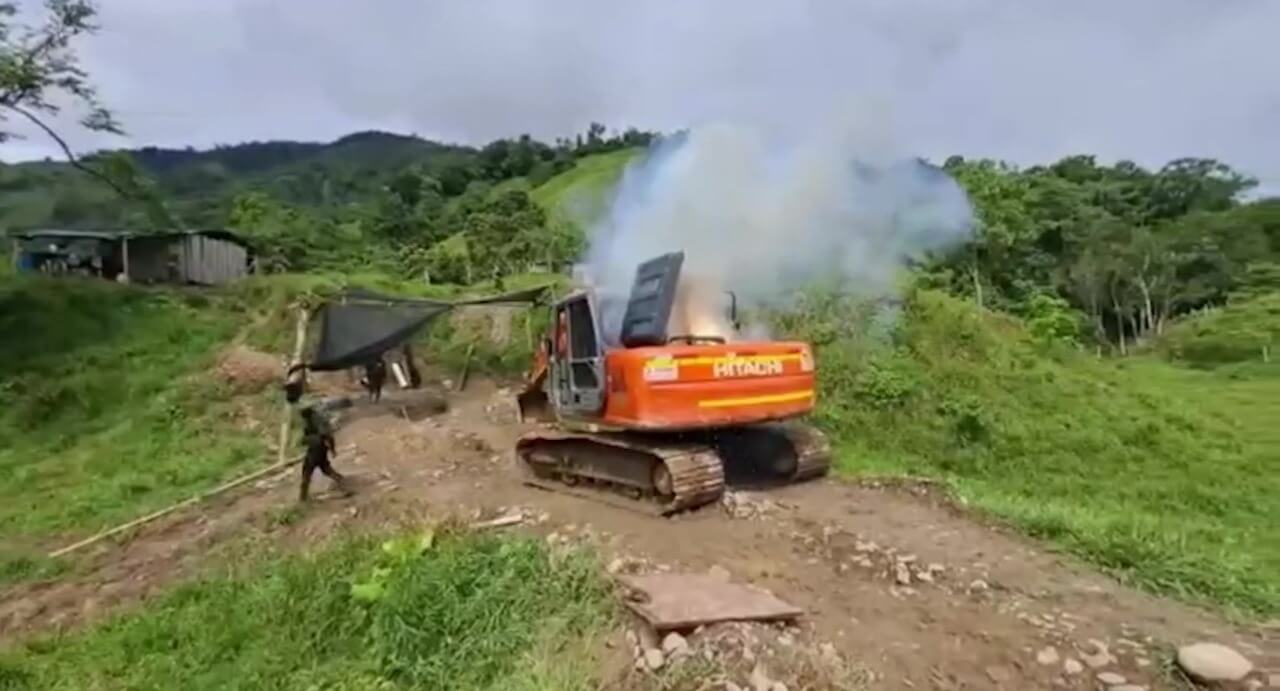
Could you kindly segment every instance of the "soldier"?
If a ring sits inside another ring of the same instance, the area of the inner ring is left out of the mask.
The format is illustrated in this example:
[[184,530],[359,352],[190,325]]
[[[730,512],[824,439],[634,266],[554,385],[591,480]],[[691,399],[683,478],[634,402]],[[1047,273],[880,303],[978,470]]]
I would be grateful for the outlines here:
[[347,497],[353,495],[344,476],[335,470],[330,463],[330,454],[336,454],[336,448],[331,426],[323,413],[310,406],[301,409],[301,415],[304,423],[303,439],[306,450],[303,464],[299,500],[305,503],[309,498],[309,490],[312,474],[318,469],[332,480]]
[[380,400],[381,392],[385,382],[386,376],[386,366],[380,354],[365,365],[365,384],[368,390],[370,400],[375,402]]

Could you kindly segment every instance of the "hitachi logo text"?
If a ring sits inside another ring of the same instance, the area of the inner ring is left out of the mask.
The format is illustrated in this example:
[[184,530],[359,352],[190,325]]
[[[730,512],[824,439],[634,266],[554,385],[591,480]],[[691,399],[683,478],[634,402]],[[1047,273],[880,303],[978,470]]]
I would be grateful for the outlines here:
[[713,377],[720,378],[779,375],[783,373],[783,365],[781,359],[755,360],[742,359],[740,360],[728,360],[715,363],[713,367]]

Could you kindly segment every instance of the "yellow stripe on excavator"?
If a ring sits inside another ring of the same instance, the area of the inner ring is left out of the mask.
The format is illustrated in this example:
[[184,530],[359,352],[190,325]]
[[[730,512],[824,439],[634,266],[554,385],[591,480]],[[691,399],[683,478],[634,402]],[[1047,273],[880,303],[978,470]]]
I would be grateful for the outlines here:
[[713,408],[758,405],[789,402],[813,398],[814,390],[801,391],[779,394],[750,397],[702,400],[698,402],[699,407],[706,408]]
[[788,353],[786,354],[744,355],[675,357],[663,356],[659,359],[665,360],[669,359],[680,365],[712,365],[733,362],[757,362],[778,361],[799,360],[803,357],[801,353]]

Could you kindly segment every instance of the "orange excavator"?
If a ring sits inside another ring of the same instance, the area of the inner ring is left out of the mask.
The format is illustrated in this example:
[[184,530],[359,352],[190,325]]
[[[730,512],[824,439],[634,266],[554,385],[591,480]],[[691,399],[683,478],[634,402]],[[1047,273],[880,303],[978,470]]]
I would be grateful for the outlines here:
[[579,288],[553,305],[550,334],[544,338],[518,401],[522,420],[541,419],[544,423],[517,440],[516,454],[530,484],[667,515],[716,501],[723,493],[727,474],[755,482],[782,483],[806,480],[827,474],[832,452],[823,434],[797,420],[811,412],[815,404],[815,365],[811,347],[803,342],[737,340],[736,304],[728,315],[708,316],[706,295],[681,282],[682,253],[670,253],[640,264],[624,311],[616,346],[602,338],[601,296],[591,288]]

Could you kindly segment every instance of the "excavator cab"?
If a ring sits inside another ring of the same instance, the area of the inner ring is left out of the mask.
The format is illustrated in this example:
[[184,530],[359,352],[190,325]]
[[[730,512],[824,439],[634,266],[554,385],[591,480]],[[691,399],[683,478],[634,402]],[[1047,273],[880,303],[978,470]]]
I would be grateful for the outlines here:
[[[605,367],[605,356],[609,348],[603,335],[596,293],[577,289],[552,307],[551,329],[543,340],[526,383],[526,390],[517,397],[521,417],[538,419],[565,418],[588,421],[602,414],[606,406],[608,377]],[[619,337],[620,347],[629,349],[678,344],[725,344],[724,336],[700,334],[668,334],[684,257],[681,251],[654,258],[639,265],[624,313]],[[726,318],[737,328],[736,297],[730,293],[731,302]],[[547,410],[548,402],[555,413]]]

